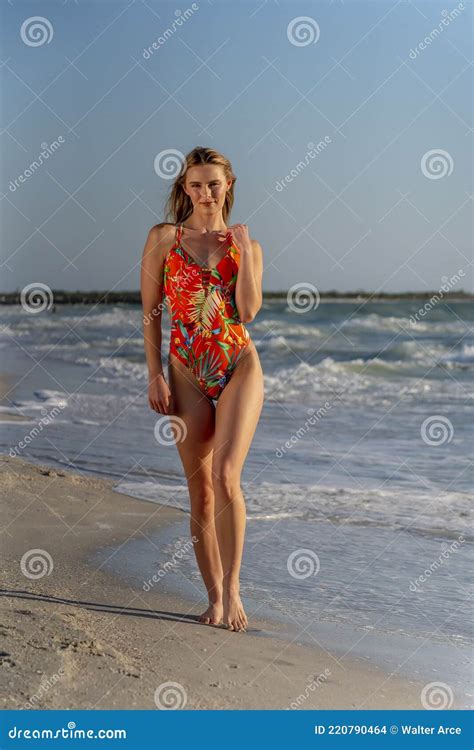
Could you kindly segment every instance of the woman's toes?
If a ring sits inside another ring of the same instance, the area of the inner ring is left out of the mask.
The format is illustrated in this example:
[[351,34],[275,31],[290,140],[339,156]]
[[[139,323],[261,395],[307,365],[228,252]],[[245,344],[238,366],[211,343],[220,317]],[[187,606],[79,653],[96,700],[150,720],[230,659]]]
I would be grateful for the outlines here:
[[223,611],[222,604],[216,603],[212,604],[200,615],[199,620],[202,624],[212,625],[216,625],[220,623],[222,619],[222,613]]

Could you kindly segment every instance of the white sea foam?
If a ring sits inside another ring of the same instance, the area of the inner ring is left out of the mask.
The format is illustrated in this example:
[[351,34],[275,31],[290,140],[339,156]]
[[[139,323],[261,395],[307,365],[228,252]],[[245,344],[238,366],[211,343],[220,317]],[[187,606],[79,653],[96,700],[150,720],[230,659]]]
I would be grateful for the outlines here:
[[[258,485],[251,484],[247,487],[244,481],[242,488],[246,501],[248,521],[281,520],[287,518],[302,519],[307,522],[320,520],[338,524],[351,524],[400,529],[408,527],[411,533],[430,534],[450,538],[457,533],[464,532],[467,539],[470,535],[474,495],[460,492],[430,492],[381,489],[355,489],[317,485],[279,484],[264,482]],[[159,504],[164,504],[189,512],[189,498],[187,485],[178,486],[149,481],[141,482],[126,480],[118,483],[113,490]]]
[[466,332],[467,325],[463,320],[443,321],[434,321],[428,318],[417,321],[413,324],[410,317],[402,316],[384,316],[377,313],[371,313],[366,315],[350,315],[337,326],[342,328],[365,329],[369,329],[373,331],[391,331],[395,332],[402,331],[412,334],[424,333],[429,332],[433,334],[462,334]]

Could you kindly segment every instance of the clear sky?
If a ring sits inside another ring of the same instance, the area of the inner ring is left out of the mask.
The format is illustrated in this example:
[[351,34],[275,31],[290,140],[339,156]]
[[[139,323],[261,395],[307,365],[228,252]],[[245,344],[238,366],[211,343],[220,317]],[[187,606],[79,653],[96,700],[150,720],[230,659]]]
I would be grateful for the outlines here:
[[11,291],[37,281],[53,288],[138,290],[141,254],[149,228],[164,219],[164,203],[172,181],[162,174],[174,164],[162,152],[186,153],[197,145],[215,147],[230,159],[237,177],[235,203],[230,223],[245,223],[264,249],[264,290],[286,290],[297,282],[310,281],[321,291],[359,289],[388,292],[439,289],[443,278],[464,271],[463,283],[455,286],[472,292],[472,3],[449,0],[287,2],[283,0],[174,2],[97,0],[47,1],[1,0],[1,186],[2,252],[0,291]]

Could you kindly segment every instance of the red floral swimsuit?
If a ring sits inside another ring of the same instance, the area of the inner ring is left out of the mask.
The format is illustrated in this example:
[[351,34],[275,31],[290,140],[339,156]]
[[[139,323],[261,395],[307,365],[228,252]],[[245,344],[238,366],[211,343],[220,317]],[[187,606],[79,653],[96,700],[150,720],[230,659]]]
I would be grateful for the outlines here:
[[249,333],[239,317],[235,301],[235,290],[241,252],[233,242],[231,231],[227,235],[228,250],[216,266],[212,268],[198,264],[181,245],[182,225],[178,226],[175,243],[167,255],[164,267],[163,288],[171,321],[171,335],[169,352],[189,368],[196,378],[202,391],[208,398],[217,400],[222,392],[243,352],[251,341]]

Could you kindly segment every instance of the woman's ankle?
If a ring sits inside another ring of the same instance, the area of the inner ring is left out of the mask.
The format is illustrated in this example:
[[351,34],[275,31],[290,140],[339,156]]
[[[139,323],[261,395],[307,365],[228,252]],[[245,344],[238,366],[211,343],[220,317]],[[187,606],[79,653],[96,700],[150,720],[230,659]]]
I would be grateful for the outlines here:
[[223,585],[223,592],[225,596],[234,595],[238,595],[240,592],[240,582],[238,578],[230,578],[226,579],[224,576]]
[[213,587],[212,591],[208,591],[208,600],[210,605],[222,604],[223,598],[223,591],[221,587]]

